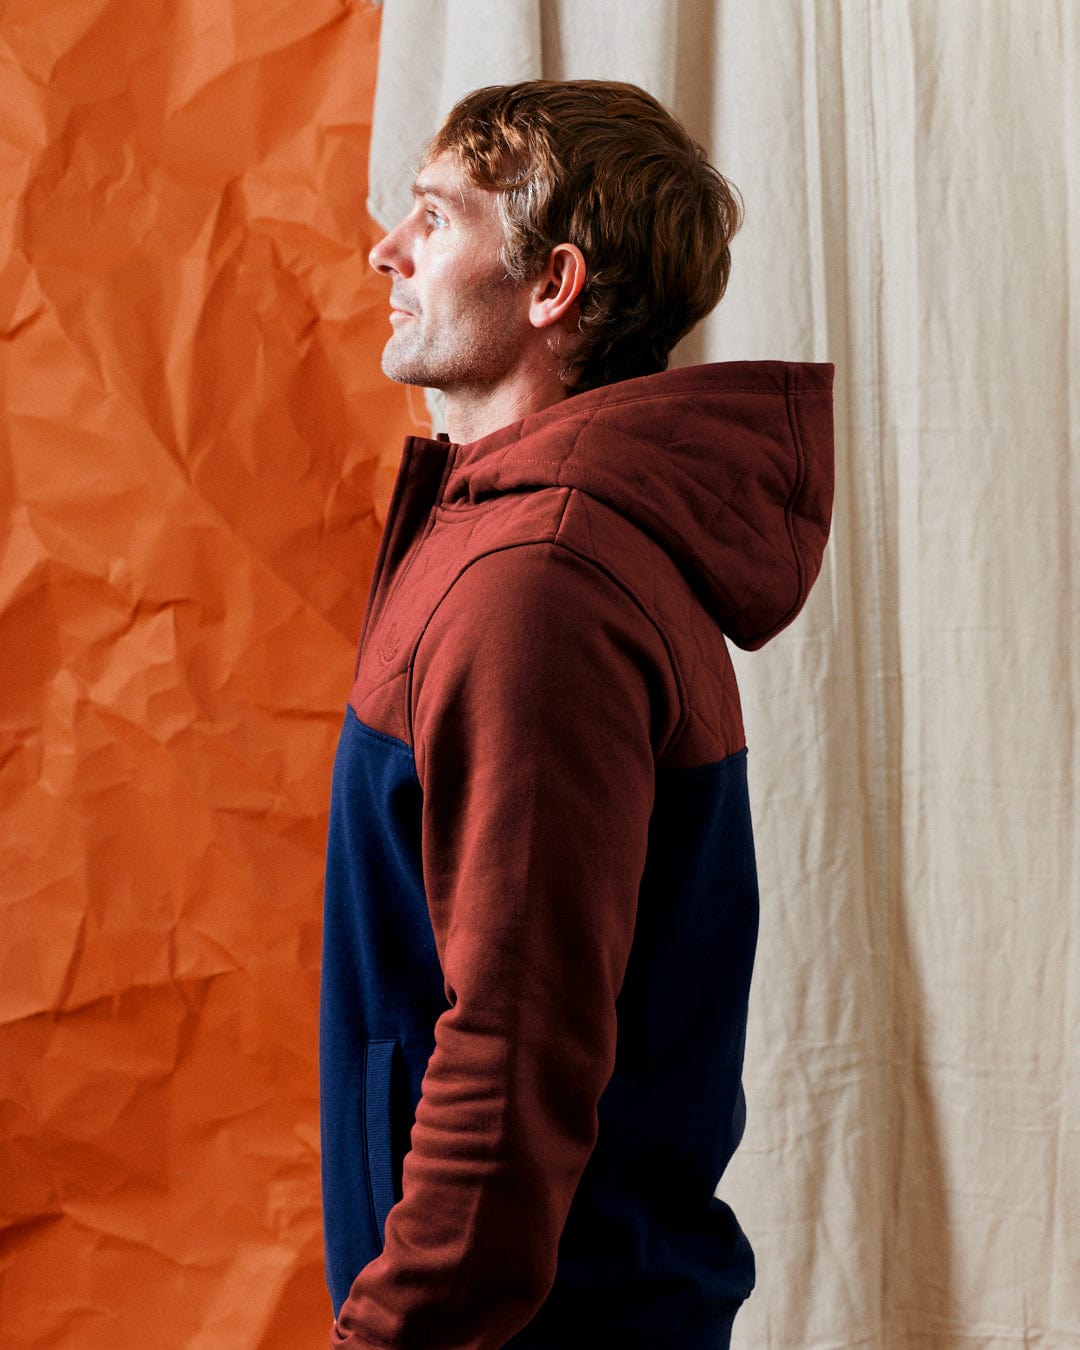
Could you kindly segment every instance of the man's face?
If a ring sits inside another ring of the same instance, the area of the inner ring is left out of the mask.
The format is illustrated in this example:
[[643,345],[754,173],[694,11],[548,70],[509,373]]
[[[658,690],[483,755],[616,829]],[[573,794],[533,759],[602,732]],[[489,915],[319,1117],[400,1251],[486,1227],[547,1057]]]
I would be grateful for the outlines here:
[[498,256],[503,239],[494,192],[470,185],[454,157],[444,154],[428,162],[413,185],[414,208],[369,254],[371,265],[391,279],[392,334],[384,349],[381,366],[386,375],[399,382],[442,389],[446,392],[490,390],[500,383],[518,362],[528,328],[528,289],[508,278]]

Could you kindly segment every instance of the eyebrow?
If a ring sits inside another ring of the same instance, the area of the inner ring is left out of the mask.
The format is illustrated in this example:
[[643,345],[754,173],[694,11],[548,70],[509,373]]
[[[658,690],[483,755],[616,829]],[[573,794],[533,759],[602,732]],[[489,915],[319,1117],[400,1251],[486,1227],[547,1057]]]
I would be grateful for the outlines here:
[[452,197],[441,191],[437,185],[418,177],[411,186],[411,192],[414,199],[429,198],[439,203],[461,211],[465,209],[466,205],[464,194]]

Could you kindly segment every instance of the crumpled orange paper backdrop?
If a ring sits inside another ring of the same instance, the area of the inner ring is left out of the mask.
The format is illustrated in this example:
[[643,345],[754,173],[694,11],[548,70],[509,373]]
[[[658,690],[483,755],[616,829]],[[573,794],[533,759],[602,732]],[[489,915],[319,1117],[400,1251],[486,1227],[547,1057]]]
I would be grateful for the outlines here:
[[331,1314],[323,1283],[319,1203],[316,1048],[321,876],[330,767],[384,501],[408,415],[405,394],[380,376],[377,353],[388,332],[386,286],[365,264],[376,231],[363,210],[379,10],[343,0],[11,0],[2,17],[0,313],[5,403],[0,560],[0,905],[0,1345],[117,1350],[138,1346],[297,1350],[324,1344]]

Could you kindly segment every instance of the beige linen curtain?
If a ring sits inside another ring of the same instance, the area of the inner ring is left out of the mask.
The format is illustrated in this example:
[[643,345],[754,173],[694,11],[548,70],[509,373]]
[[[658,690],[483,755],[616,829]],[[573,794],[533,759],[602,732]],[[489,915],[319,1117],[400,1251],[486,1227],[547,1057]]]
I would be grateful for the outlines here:
[[405,208],[412,163],[442,114],[468,87],[535,76],[622,78],[643,84],[681,115],[747,200],[728,298],[678,355],[681,361],[772,358],[836,362],[838,478],[835,525],[824,572],[802,618],[762,653],[738,658],[748,722],[764,912],[747,1059],[748,1134],[720,1192],[735,1206],[759,1253],[759,1286],[736,1325],[740,1350],[837,1350],[841,1347],[1080,1347],[1080,831],[1077,822],[1080,478],[1075,455],[1080,404],[1080,6],[1072,0],[772,0],[658,4],[629,0],[385,0],[372,147],[371,208],[386,223]]

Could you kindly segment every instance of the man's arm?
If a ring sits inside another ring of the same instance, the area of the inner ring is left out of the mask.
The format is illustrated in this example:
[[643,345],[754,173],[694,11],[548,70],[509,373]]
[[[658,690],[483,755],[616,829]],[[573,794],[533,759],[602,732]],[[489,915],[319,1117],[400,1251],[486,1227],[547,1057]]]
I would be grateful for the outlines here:
[[679,717],[677,689],[663,642],[634,600],[599,568],[555,544],[531,544],[484,557],[467,570],[444,599],[421,642],[413,670],[413,741],[423,794],[423,864],[429,907],[451,1007],[439,1020],[404,1169],[402,1198],[387,1217],[385,1252],[359,1275],[334,1327],[338,1346],[423,1347],[427,1350],[495,1350],[532,1317],[552,1286],[560,1235],[576,1185],[596,1139],[596,1105],[614,1066],[617,998],[631,943],[653,799],[654,753]]

